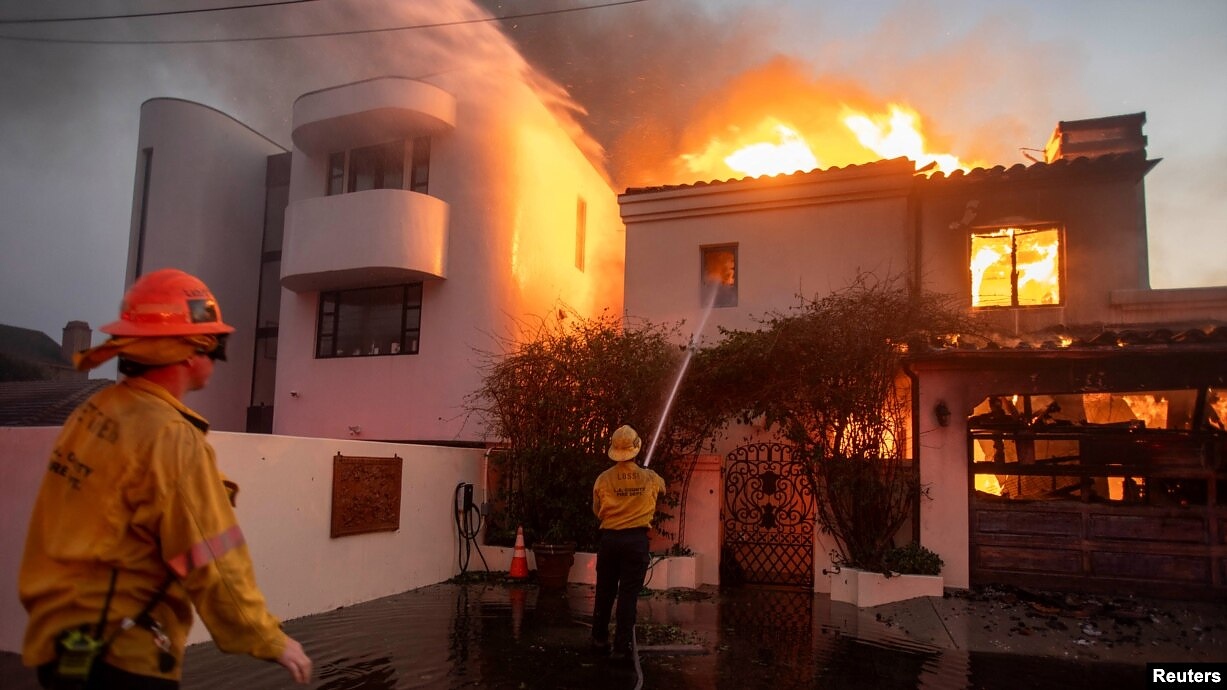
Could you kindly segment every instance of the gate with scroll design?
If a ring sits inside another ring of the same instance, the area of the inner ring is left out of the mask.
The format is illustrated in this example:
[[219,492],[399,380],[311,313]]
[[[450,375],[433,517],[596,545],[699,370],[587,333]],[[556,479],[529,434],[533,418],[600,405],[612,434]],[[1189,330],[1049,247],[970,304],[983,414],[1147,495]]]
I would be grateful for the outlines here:
[[723,470],[724,496],[721,512],[723,539],[720,568],[722,585],[761,584],[796,586],[813,589],[814,515],[814,495],[802,464],[794,459],[794,447],[776,443],[758,443],[737,448],[726,457]]

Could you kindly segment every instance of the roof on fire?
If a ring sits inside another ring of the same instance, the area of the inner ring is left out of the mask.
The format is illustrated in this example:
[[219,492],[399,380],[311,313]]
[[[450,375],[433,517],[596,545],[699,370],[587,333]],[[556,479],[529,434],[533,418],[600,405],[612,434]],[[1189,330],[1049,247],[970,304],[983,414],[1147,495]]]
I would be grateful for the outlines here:
[[[1106,154],[1094,157],[1081,157],[1062,159],[1047,163],[1018,164],[1008,167],[1001,165],[990,168],[976,168],[970,171],[959,170],[949,174],[938,172],[928,176],[916,172],[913,178],[927,189],[956,185],[983,183],[1006,183],[1010,184],[1059,181],[1074,177],[1121,174],[1140,177],[1149,172],[1162,159],[1147,159],[1144,152]],[[752,180],[789,180],[807,177],[847,174],[853,172],[862,174],[879,172],[875,168],[880,168],[882,174],[891,173],[886,164],[895,164],[902,159],[898,158],[867,163],[793,173],[697,182],[684,184],[648,186],[627,188],[622,196],[668,191],[705,188],[746,182]]]

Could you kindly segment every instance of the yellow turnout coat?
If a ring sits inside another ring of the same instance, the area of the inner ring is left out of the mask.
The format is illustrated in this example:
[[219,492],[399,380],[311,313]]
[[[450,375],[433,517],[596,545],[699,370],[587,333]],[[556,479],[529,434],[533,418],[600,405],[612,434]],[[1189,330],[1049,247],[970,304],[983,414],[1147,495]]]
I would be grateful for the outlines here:
[[[284,651],[286,638],[255,583],[252,563],[231,503],[237,487],[224,479],[216,465],[214,451],[204,438],[209,423],[157,384],[131,377],[94,395],[70,416],[54,446],[32,515],[19,576],[19,596],[29,615],[23,646],[23,663],[34,667],[56,659],[55,640],[67,629],[88,625],[91,631],[102,615],[113,571],[116,577],[102,639],[114,638],[103,661],[122,670],[141,675],[179,679],[193,606],[221,650],[274,660]],[[173,581],[150,615],[166,632],[176,664],[168,671],[160,670],[153,632],[142,626],[120,629],[122,619],[136,617],[171,574]]]

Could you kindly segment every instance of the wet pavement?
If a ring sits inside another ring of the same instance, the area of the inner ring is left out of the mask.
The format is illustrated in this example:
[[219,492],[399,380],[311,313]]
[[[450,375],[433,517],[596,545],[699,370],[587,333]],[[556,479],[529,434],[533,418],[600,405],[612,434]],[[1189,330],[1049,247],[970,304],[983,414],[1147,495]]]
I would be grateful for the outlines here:
[[[574,584],[562,592],[541,592],[535,585],[480,579],[467,584],[441,584],[286,622],[286,630],[301,641],[316,661],[313,689],[382,690],[396,688],[592,689],[677,688],[910,688],[1145,688],[1147,661],[1227,661],[1227,604],[1216,602],[1167,602],[1054,595],[1013,590],[981,590],[860,610],[808,592],[762,589],[672,591],[646,594],[639,600],[638,655],[633,662],[620,664],[592,656],[588,649],[593,588]],[[260,690],[295,687],[280,666],[223,654],[207,643],[188,648],[183,689],[238,688]],[[0,654],[0,686],[17,690],[37,688],[29,671],[17,669],[16,655]]]

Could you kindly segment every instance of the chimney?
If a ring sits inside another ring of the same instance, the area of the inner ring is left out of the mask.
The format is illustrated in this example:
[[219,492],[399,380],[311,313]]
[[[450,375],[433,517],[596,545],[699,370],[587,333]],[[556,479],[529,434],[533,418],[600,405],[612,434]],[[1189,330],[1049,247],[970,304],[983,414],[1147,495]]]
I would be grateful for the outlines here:
[[72,362],[72,355],[79,351],[91,347],[92,331],[87,322],[74,320],[67,323],[63,330],[62,335],[61,351],[64,357],[68,362]]
[[1083,157],[1091,158],[1105,155],[1140,152],[1145,156],[1147,137],[1142,134],[1142,128],[1146,120],[1146,114],[1138,113],[1091,119],[1059,122],[1045,148],[1046,163]]

